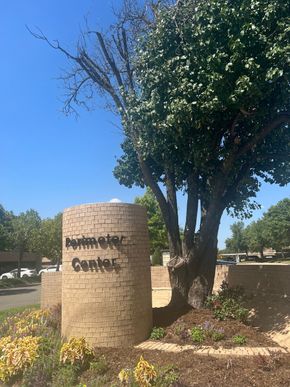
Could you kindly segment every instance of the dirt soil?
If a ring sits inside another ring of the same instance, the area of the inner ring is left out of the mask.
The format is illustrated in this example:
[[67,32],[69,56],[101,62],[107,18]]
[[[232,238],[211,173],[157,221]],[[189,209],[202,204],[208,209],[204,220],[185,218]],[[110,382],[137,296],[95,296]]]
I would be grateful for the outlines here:
[[[118,373],[122,368],[134,368],[138,361],[141,355],[149,362],[156,366],[174,365],[179,376],[178,382],[173,383],[171,387],[185,387],[189,386],[202,387],[228,387],[233,386],[238,387],[263,386],[267,387],[290,386],[290,355],[274,355],[270,357],[257,356],[249,358],[245,357],[223,358],[217,358],[209,356],[203,356],[197,355],[190,351],[184,352],[178,354],[155,351],[143,351],[131,348],[115,349],[109,349],[99,348],[97,353],[104,355],[109,364],[109,373],[107,376],[111,379],[110,383],[104,385],[110,386],[111,381],[116,381]],[[84,373],[82,381],[86,379]]]
[[[230,320],[220,321],[214,318],[212,311],[208,309],[203,309],[201,310],[190,310],[173,322],[169,321],[166,325],[166,320],[164,319],[160,326],[165,327],[166,334],[162,341],[183,345],[187,344],[196,345],[209,345],[215,347],[221,346],[227,348],[232,348],[238,345],[233,343],[233,336],[238,335],[245,336],[246,340],[245,346],[258,347],[277,346],[277,343],[274,342],[259,330],[259,328],[248,325],[245,324],[236,320]],[[193,341],[190,335],[190,330],[195,326],[202,327],[205,333],[205,340],[201,343],[197,343]],[[212,331],[222,332],[224,334],[224,338],[219,341],[214,341],[211,336]]]

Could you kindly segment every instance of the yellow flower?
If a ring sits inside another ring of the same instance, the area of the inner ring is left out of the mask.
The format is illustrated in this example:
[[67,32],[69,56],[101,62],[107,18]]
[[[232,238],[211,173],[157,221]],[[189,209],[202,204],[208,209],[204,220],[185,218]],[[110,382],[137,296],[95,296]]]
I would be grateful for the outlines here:
[[128,384],[129,384],[130,377],[131,373],[131,370],[127,369],[123,369],[119,372],[118,377],[121,383]]
[[141,356],[139,361],[136,367],[135,366],[134,375],[135,379],[138,383],[140,387],[148,387],[152,385],[152,384],[155,380],[157,376],[157,374],[153,365],[146,361],[145,361],[143,357]]
[[29,367],[31,367],[38,356],[38,351],[41,338],[37,337],[27,336],[22,338],[18,338],[13,340],[10,336],[0,339],[0,380],[4,381],[4,382],[8,381],[10,377],[21,374]]
[[61,349],[60,354],[60,362],[64,364],[68,363],[73,365],[74,364],[78,363],[83,364],[87,361],[88,361],[93,357],[94,353],[92,348],[90,348],[88,344],[84,338],[83,337],[81,338],[71,338],[68,343],[64,343]]

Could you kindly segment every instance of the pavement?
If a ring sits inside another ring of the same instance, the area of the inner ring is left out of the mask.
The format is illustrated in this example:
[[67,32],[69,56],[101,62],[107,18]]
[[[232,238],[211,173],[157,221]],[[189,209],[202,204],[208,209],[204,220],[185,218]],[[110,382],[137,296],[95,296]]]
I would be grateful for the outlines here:
[[172,352],[177,353],[190,350],[199,355],[207,355],[220,357],[221,356],[260,356],[273,356],[274,353],[289,353],[286,349],[279,347],[246,347],[224,348],[223,347],[215,348],[207,346],[180,345],[170,343],[158,342],[148,340],[134,347],[143,350],[157,350],[167,352]]
[[23,287],[14,288],[0,289],[0,310],[3,310],[11,308],[18,307],[35,304],[40,304],[40,296],[41,284],[34,284],[34,285]]

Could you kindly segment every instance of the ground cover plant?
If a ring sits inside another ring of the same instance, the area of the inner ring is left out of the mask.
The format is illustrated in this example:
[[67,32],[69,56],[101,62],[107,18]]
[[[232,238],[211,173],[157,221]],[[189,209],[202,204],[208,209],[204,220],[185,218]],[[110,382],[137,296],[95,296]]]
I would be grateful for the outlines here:
[[161,322],[160,327],[153,329],[151,338],[155,338],[157,332],[163,327],[163,336],[159,336],[159,340],[181,344],[209,345],[227,347],[234,347],[238,345],[246,345],[255,347],[264,346],[271,346],[276,345],[256,328],[250,326],[248,319],[249,314],[249,310],[244,306],[249,297],[246,296],[243,288],[239,287],[230,288],[226,282],[223,282],[220,289],[217,293],[207,298],[206,304],[206,308],[198,310],[191,309],[170,323],[165,321]]
[[[177,354],[155,351],[143,351],[133,348],[92,348],[84,338],[72,338],[66,342],[60,339],[60,326],[61,308],[57,307],[50,310],[41,310],[36,307],[18,309],[3,313],[0,322],[0,382],[3,386],[44,387],[72,386],[79,387],[119,387],[123,386],[138,387],[219,386],[227,386],[232,383],[238,386],[288,386],[290,377],[290,355],[259,356],[251,358],[216,358],[199,356],[190,351]],[[162,333],[160,340],[170,341],[170,333],[175,332],[176,336],[181,336],[188,326],[192,327],[190,333],[200,332],[205,339],[201,344],[210,342],[215,343],[223,340],[226,334],[232,346],[242,345],[272,345],[252,328],[237,320],[217,320],[209,308],[199,311],[190,311],[163,329],[154,328],[153,332]],[[189,333],[188,338],[194,343]],[[194,326],[199,328],[194,330]]]

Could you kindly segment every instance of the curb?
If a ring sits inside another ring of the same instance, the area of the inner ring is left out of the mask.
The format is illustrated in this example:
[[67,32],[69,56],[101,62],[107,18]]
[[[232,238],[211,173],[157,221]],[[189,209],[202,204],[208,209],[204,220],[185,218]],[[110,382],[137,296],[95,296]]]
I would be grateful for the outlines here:
[[285,354],[289,353],[287,350],[281,347],[246,347],[224,348],[223,347],[215,348],[208,346],[179,345],[171,343],[164,343],[152,341],[148,340],[134,347],[135,348],[145,350],[157,350],[161,351],[168,352],[178,353],[186,351],[191,351],[198,355],[218,356],[216,357],[225,356],[270,356],[277,353],[280,354]]

